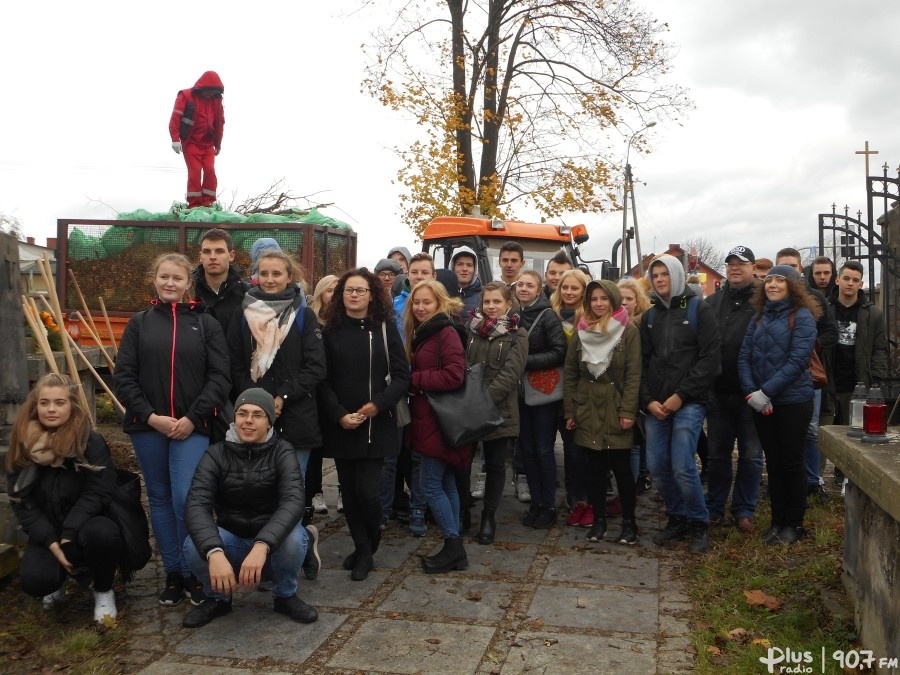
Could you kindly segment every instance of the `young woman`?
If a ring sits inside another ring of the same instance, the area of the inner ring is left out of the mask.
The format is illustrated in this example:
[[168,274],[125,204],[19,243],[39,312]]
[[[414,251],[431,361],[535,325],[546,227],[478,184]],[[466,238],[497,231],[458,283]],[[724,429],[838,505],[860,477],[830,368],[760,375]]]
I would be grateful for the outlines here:
[[633,442],[633,427],[638,414],[638,401],[642,363],[639,333],[621,303],[621,296],[615,283],[607,279],[588,283],[584,303],[584,312],[566,357],[564,403],[567,426],[575,431],[576,444],[583,449],[587,460],[587,479],[588,495],[596,516],[587,536],[588,541],[601,541],[606,535],[606,492],[609,470],[614,473],[621,502],[623,519],[621,532],[616,539],[619,543],[634,545],[638,536],[635,520],[635,488],[630,469],[630,455]]
[[311,449],[322,445],[319,427],[317,404],[317,387],[325,376],[324,348],[315,312],[305,304],[299,284],[302,278],[299,264],[292,256],[273,249],[263,249],[257,260],[257,284],[245,293],[241,320],[232,321],[228,338],[231,361],[231,374],[235,390],[240,391],[255,387],[262,388],[274,397],[277,420],[275,430],[295,448],[304,477]]
[[373,556],[380,544],[382,511],[378,489],[384,457],[399,454],[399,438],[394,412],[395,406],[406,393],[409,385],[409,365],[387,294],[382,292],[378,278],[367,269],[347,271],[338,282],[328,310],[328,320],[324,330],[327,376],[319,389],[320,411],[324,435],[323,455],[334,458],[342,488],[345,514],[355,549],[344,561],[344,569],[352,570],[351,580],[363,581],[374,567]]
[[[569,525],[589,528],[594,523],[594,511],[587,499],[586,476],[586,459],[582,450],[576,445],[574,430],[567,428],[562,404],[557,410],[557,429],[563,442],[564,466],[564,478],[566,493],[566,501],[570,511],[565,523]],[[560,319],[568,348],[584,310],[583,305],[584,294],[590,279],[585,273],[577,269],[571,269],[562,274],[556,291],[551,295],[550,303]]]
[[[315,513],[328,514],[328,509],[322,489],[322,451],[320,446],[312,449],[308,460],[305,481],[307,508],[312,508]],[[324,311],[328,307],[339,278],[335,275],[326,275],[317,283],[312,296],[309,302],[309,306],[315,314],[320,328],[324,327],[325,321]],[[340,486],[338,486],[338,511],[343,512],[340,495]]]
[[195,606],[203,601],[202,586],[192,576],[181,547],[187,535],[183,518],[184,503],[196,467],[209,444],[209,432],[213,417],[219,414],[230,390],[227,344],[218,320],[203,312],[203,305],[191,300],[191,262],[185,257],[175,253],[159,256],[151,267],[150,277],[156,296],[150,309],[135,314],[127,324],[118,352],[115,376],[116,395],[125,408],[124,431],[130,435],[145,481],[152,525],[166,573],[166,586],[159,598],[160,605],[178,605],[186,594]]
[[[558,401],[528,406],[523,398],[519,397],[520,425],[518,448],[523,462],[532,500],[529,508],[522,520],[524,525],[538,529],[546,529],[555,524],[557,516],[555,499],[557,466],[554,450]],[[516,283],[516,296],[520,304],[520,326],[528,332],[528,349],[524,380],[529,372],[553,369],[562,365],[565,359],[567,342],[559,316],[554,312],[543,292],[542,277],[531,269],[521,273]]]
[[758,312],[756,320],[750,322],[738,358],[738,375],[748,403],[756,413],[754,421],[765,456],[772,516],[771,526],[763,535],[763,540],[769,543],[794,543],[805,535],[803,526],[807,493],[804,453],[804,439],[813,411],[814,389],[808,366],[817,337],[816,322],[821,313],[819,305],[808,293],[797,272],[787,265],[776,265],[769,270],[754,299]]
[[518,327],[519,316],[511,313],[513,302],[512,290],[504,283],[499,281],[486,284],[483,288],[479,306],[466,326],[469,333],[466,351],[468,364],[484,363],[486,384],[504,420],[502,425],[482,439],[482,444],[486,468],[485,491],[481,521],[477,538],[479,544],[491,544],[495,538],[495,513],[499,505],[506,479],[506,463],[519,433],[518,384],[524,371],[528,348],[528,332]]
[[[650,308],[650,300],[642,279],[629,278],[620,279],[617,284],[622,297],[622,304],[627,310],[632,323],[639,329],[641,315]],[[650,490],[652,486],[651,476],[647,466],[646,451],[646,441],[639,428],[635,438],[636,442],[632,449],[631,462],[632,473],[636,482],[636,493],[640,495]]]
[[6,462],[9,495],[13,511],[28,540],[19,568],[22,589],[29,595],[43,597],[46,608],[64,599],[66,582],[70,576],[86,587],[92,582],[95,602],[94,620],[100,622],[104,616],[117,617],[117,610],[112,587],[122,545],[119,527],[103,513],[116,487],[116,474],[105,439],[91,430],[91,420],[79,401],[77,388],[67,376],[50,373],[39,380],[18,412],[13,427]]
[[426,393],[457,390],[464,382],[467,365],[461,339],[450,316],[461,308],[460,301],[453,302],[441,282],[426,280],[413,287],[404,312],[406,342],[411,366],[411,382],[410,387],[412,420],[408,437],[412,450],[422,455],[419,473],[419,490],[425,497],[444,539],[444,547],[438,554],[424,558],[422,564],[425,573],[441,573],[467,569],[468,563],[460,534],[460,499],[456,483],[456,473],[465,471],[471,460],[471,446],[449,447],[444,443],[437,420],[429,404]]

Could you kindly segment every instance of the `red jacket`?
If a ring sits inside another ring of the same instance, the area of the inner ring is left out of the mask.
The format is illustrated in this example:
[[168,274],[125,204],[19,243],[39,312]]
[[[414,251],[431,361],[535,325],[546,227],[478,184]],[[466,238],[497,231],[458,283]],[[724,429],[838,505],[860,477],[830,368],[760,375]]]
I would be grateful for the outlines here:
[[[224,87],[220,78],[214,71],[207,71],[198,80],[193,88],[183,90],[178,93],[169,124],[170,139],[174,142],[181,141],[185,144],[193,144],[206,147],[211,146],[219,150],[222,142],[224,123],[224,112],[222,98]],[[188,135],[183,141],[180,137],[180,126],[187,103],[194,103],[194,123]],[[212,98],[203,98],[198,91],[202,89],[212,89],[217,91]]]
[[[453,448],[446,445],[441,435],[439,426],[427,398],[425,392],[453,391],[463,385],[467,365],[461,339],[446,317],[437,315],[418,328],[413,340],[412,369],[410,390],[414,395],[411,399],[412,418],[410,439],[412,449],[424,455],[445,461],[457,469],[466,470],[471,454],[471,445]],[[438,368],[438,349],[440,349],[441,369]]]

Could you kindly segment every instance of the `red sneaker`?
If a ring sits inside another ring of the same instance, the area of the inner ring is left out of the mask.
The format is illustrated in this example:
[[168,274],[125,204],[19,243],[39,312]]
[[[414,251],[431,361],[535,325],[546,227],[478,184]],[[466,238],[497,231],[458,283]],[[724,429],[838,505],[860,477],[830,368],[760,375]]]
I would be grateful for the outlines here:
[[585,509],[579,522],[579,525],[582,527],[588,528],[592,527],[595,521],[595,514],[592,506],[588,504]]
[[589,507],[586,503],[577,503],[572,511],[566,519],[565,524],[570,526],[579,524],[582,517],[585,511]]

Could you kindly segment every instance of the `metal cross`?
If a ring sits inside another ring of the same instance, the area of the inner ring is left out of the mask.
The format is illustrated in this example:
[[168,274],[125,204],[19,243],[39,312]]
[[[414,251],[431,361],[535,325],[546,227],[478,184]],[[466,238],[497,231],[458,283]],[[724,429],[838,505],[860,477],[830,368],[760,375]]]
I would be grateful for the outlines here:
[[865,156],[865,176],[867,180],[869,176],[869,155],[879,154],[878,151],[873,151],[869,150],[869,143],[867,140],[865,143],[865,151],[855,151],[855,154],[860,154]]

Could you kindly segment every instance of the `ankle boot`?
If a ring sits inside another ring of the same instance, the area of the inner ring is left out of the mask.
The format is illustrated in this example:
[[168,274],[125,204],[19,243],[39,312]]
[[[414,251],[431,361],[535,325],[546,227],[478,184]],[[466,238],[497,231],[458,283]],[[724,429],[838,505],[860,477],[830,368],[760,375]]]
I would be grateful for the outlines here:
[[354,565],[351,572],[351,580],[356,581],[361,581],[366,579],[369,572],[374,569],[374,563],[370,543],[362,545],[357,545],[355,553],[355,558]]
[[440,552],[434,556],[423,558],[422,565],[426,574],[432,574],[445,573],[454,570],[464,570],[468,568],[468,561],[461,537],[444,538],[444,545]]
[[633,545],[637,543],[638,539],[638,531],[635,520],[634,518],[623,518],[622,525],[622,529],[616,540],[619,544]]
[[495,521],[493,512],[482,511],[481,521],[477,537],[478,544],[485,545],[490,544],[494,541],[495,535]]
[[538,517],[540,509],[540,505],[534,501],[532,501],[527,512],[523,515],[521,523],[527,527],[535,527],[535,521]]

